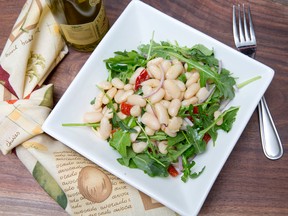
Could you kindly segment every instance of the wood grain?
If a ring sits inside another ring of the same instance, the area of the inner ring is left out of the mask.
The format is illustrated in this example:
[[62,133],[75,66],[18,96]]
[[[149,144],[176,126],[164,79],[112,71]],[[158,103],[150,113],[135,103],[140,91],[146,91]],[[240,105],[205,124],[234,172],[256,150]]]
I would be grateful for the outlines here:
[[[265,95],[283,144],[284,150],[284,155],[280,160],[274,161],[268,160],[263,154],[260,142],[258,116],[256,110],[219,175],[208,196],[199,215],[288,215],[288,158],[286,149],[288,148],[288,117],[287,113],[288,101],[288,73],[287,69],[288,49],[288,0],[263,0],[251,1],[243,0],[244,3],[249,3],[251,7],[258,45],[256,59],[274,69],[276,73],[274,78]],[[6,156],[0,155],[0,215],[67,215],[67,213],[46,194],[13,153]],[[213,37],[229,46],[234,47],[232,31],[232,3],[243,3],[235,0],[211,0],[164,0],[158,1],[144,0],[142,1],[173,17]],[[89,57],[90,53],[81,53],[71,50],[69,53],[48,78],[46,83],[53,83],[55,87],[54,99],[57,103],[82,66]],[[21,0],[12,0],[8,1],[0,0],[1,11],[0,16],[0,53],[2,51],[12,28],[25,1]],[[117,19],[130,1],[126,0],[119,1],[105,0],[105,5],[111,26]]]

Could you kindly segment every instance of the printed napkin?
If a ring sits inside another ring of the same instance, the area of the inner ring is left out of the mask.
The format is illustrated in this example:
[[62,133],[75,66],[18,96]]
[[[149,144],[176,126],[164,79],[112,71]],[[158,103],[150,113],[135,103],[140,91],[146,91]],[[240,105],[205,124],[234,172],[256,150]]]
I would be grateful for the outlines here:
[[41,127],[53,107],[53,84],[43,85],[44,80],[53,69],[64,57],[68,53],[68,49],[60,34],[58,26],[53,17],[49,8],[44,0],[27,0],[14,26],[0,58],[0,149],[4,155],[15,149],[17,155],[43,189],[70,215],[168,215],[175,215],[177,214],[101,168],[68,147],[44,133]]
[[58,26],[53,17],[50,10],[44,0],[28,0],[25,4],[14,26],[1,55],[0,62],[0,99],[2,99],[0,103],[0,147],[3,154],[6,154],[25,140],[43,132],[41,126],[51,110],[53,102],[52,85],[42,86],[45,79],[56,65],[61,61],[68,51],[67,47],[59,32]]

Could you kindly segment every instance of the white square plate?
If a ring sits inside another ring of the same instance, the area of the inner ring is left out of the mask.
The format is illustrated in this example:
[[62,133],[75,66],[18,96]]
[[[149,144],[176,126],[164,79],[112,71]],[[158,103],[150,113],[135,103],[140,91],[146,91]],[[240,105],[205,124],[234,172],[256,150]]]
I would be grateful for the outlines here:
[[[180,22],[137,0],[133,0],[127,7],[95,50],[87,61],[43,125],[44,131],[105,169],[163,204],[181,215],[196,215],[199,211],[221,169],[231,152],[262,96],[273,78],[274,70],[244,55],[208,36]],[[116,160],[119,156],[117,152],[110,147],[108,143],[97,138],[90,128],[82,127],[62,127],[61,123],[82,122],[83,112],[90,110],[90,102],[99,91],[95,88],[97,83],[107,78],[107,72],[103,60],[113,56],[115,51],[120,51],[136,49],[142,43],[149,43],[153,30],[155,34],[153,39],[157,42],[164,41],[177,42],[182,46],[191,46],[200,43],[215,51],[215,56],[222,61],[224,68],[230,70],[239,83],[256,76],[260,75],[262,78],[239,90],[230,106],[241,106],[232,130],[228,134],[220,132],[215,147],[210,142],[205,153],[196,157],[195,161],[200,171],[203,166],[207,167],[199,178],[183,183],[180,178],[151,178],[140,170],[130,169],[119,164]]]

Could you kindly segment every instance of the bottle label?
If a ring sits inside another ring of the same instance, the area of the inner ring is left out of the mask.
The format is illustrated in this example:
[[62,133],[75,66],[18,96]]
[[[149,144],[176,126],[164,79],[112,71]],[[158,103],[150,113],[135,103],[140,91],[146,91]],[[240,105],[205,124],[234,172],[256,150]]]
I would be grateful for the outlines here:
[[70,43],[80,45],[86,45],[94,43],[101,40],[101,39],[107,31],[109,27],[108,20],[106,16],[105,11],[104,5],[105,4],[101,3],[101,7],[99,12],[93,22],[82,24],[76,25],[72,25],[60,24],[61,29],[66,40]]
[[100,0],[89,0],[89,3],[92,7],[97,5],[98,3],[99,5]]

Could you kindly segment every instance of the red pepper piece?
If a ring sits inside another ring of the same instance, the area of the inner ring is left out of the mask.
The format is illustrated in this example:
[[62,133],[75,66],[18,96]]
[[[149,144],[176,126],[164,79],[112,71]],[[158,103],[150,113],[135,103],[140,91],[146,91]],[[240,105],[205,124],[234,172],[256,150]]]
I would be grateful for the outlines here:
[[203,137],[203,139],[206,143],[206,144],[210,141],[211,137],[208,133],[205,133]]
[[141,83],[149,79],[150,77],[146,69],[143,69],[140,74],[136,79],[135,85],[134,89],[135,87],[135,91],[137,91],[141,85]]
[[176,169],[173,165],[169,165],[168,169],[168,173],[172,176],[175,177],[179,175],[178,171]]
[[121,102],[121,112],[126,115],[130,115],[130,111],[133,106],[134,105],[131,105],[127,103],[123,102],[122,104]]
[[193,113],[195,114],[199,114],[199,110],[197,106],[194,106],[193,109]]

